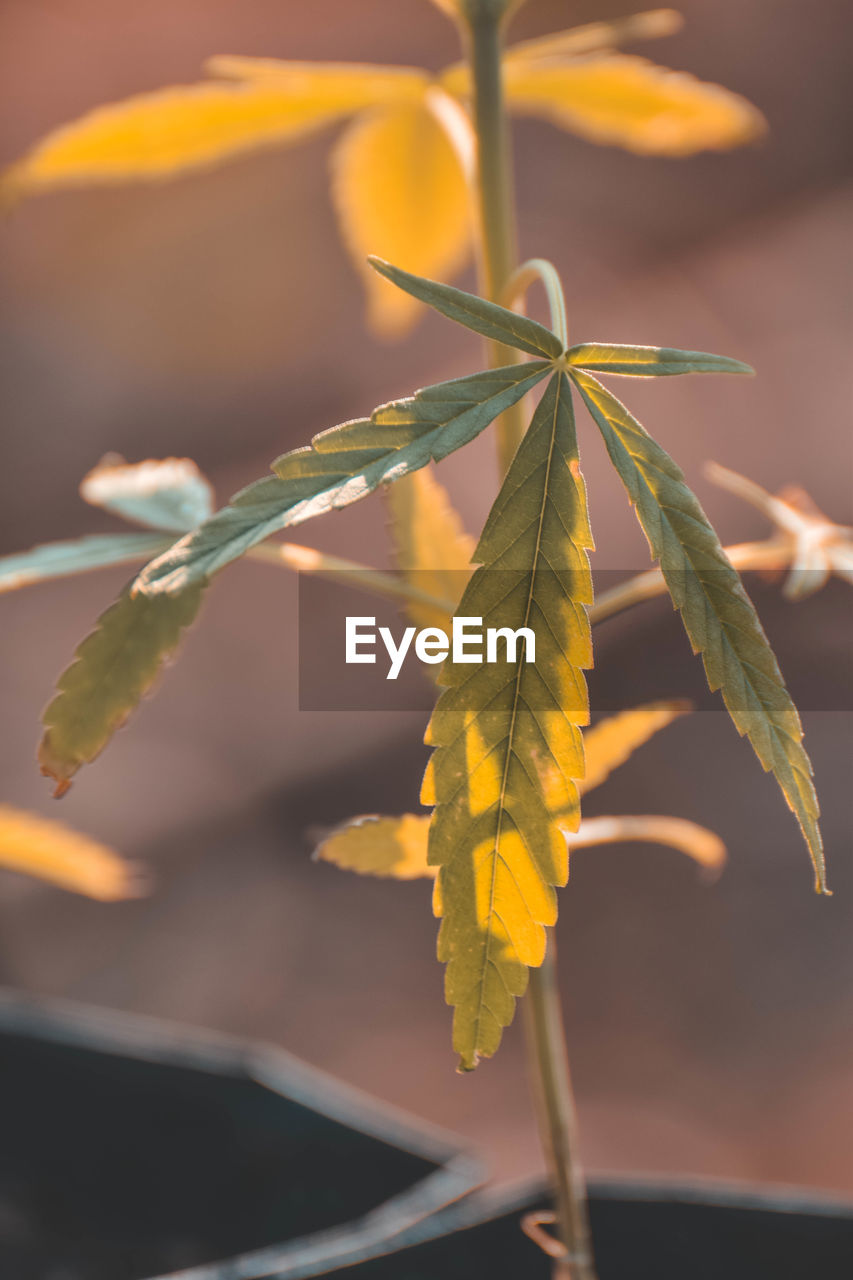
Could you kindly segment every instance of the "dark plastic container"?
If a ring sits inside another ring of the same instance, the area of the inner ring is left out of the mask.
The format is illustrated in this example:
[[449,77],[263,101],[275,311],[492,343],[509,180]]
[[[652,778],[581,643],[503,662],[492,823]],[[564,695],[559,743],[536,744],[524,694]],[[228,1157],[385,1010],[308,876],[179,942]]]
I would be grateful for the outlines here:
[[195,1280],[228,1280],[265,1275],[309,1277],[388,1250],[395,1238],[468,1191],[480,1178],[480,1165],[446,1136],[332,1080],[281,1051],[202,1033],[173,1030],[151,1020],[0,993],[0,1277],[4,1280],[142,1280],[177,1273]]
[[[792,1190],[762,1191],[711,1182],[689,1185],[683,1183],[606,1181],[592,1183],[590,1209],[599,1280],[851,1280],[853,1276],[853,1206]],[[338,1280],[551,1280],[551,1259],[521,1231],[521,1218],[530,1210],[547,1207],[547,1196],[540,1184],[511,1192],[475,1194],[408,1233],[408,1245],[387,1256],[334,1273]]]

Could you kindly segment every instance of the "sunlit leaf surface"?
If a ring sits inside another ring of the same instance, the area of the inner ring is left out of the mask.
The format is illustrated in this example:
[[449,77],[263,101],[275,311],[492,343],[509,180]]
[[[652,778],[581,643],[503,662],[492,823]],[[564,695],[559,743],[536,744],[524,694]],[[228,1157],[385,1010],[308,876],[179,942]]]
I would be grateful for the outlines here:
[[0,804],[0,867],[20,872],[55,885],[98,900],[109,901],[135,897],[144,891],[144,882],[137,867],[121,858],[112,850],[56,821],[49,820]]
[[131,464],[107,458],[85,476],[80,486],[80,492],[85,501],[130,521],[172,532],[183,532],[202,522],[212,514],[214,503],[210,484],[190,459],[167,458]]
[[[475,542],[465,531],[446,491],[435,476],[433,468],[427,467],[403,478],[389,488],[388,497],[395,562],[413,587],[455,605],[470,574]],[[439,627],[449,633],[452,616],[446,611],[414,600],[407,603],[407,613],[417,627]]]

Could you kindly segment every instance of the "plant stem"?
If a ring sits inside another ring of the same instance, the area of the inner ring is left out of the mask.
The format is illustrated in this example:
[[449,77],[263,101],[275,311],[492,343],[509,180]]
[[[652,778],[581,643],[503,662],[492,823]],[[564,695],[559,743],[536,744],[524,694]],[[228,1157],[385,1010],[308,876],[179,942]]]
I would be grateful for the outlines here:
[[595,1275],[584,1178],[578,1155],[577,1122],[557,980],[555,939],[551,935],[545,959],[540,968],[531,970],[528,993],[525,1002],[529,1041],[536,1078],[541,1130],[552,1182],[556,1223],[567,1254],[555,1259],[554,1280],[595,1280]]
[[[575,1111],[552,954],[541,968],[530,970],[528,996],[529,1057],[532,1073],[539,1082],[542,1141],[551,1166],[557,1233],[566,1253],[554,1261],[554,1280],[595,1280],[586,1210],[586,1197],[577,1157]],[[477,168],[481,234],[481,271],[484,293],[498,301],[516,266],[515,212],[507,119],[504,105],[502,79],[503,22],[507,6],[492,0],[468,0],[466,7],[467,48],[473,83],[473,112],[477,149]],[[499,422],[497,442],[501,472],[505,474],[525,431],[522,405],[516,405],[513,414],[504,414]],[[499,366],[515,362],[517,355],[498,345],[489,352],[492,363]]]
[[[473,6],[467,20],[466,42],[473,83],[473,121],[477,147],[477,194],[480,230],[480,289],[490,300],[498,300],[515,266],[516,254],[515,208],[508,125],[504,106],[502,78],[503,16],[495,13],[493,5]],[[525,427],[523,406],[519,403],[505,412],[496,423],[499,463],[502,475],[506,472],[524,433]],[[490,342],[487,346],[491,366],[500,367],[517,362],[517,353],[501,344]]]

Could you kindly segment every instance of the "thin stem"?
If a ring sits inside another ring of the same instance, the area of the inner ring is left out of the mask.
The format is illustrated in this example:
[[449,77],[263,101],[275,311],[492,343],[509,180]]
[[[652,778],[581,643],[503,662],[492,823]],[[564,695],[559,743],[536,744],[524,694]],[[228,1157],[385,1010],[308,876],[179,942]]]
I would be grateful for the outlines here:
[[568,329],[564,294],[558,272],[551,262],[540,257],[524,261],[512,274],[504,287],[501,300],[504,305],[511,309],[534,282],[541,282],[545,290],[549,306],[552,330],[560,340],[564,349],[568,347]]
[[564,1250],[561,1256],[555,1256],[554,1280],[595,1280],[585,1183],[578,1152],[577,1122],[556,973],[555,939],[551,935],[543,966],[530,970],[528,991],[525,1003],[531,1057],[535,1071],[541,1131],[551,1176],[556,1222]]
[[[540,1081],[542,1141],[551,1163],[558,1237],[566,1252],[554,1262],[554,1280],[595,1280],[582,1179],[576,1157],[575,1113],[553,962],[546,959],[546,967],[529,971],[529,1057],[533,1074]],[[516,260],[515,209],[507,118],[504,105],[502,79],[503,22],[508,5],[500,0],[469,0],[466,6],[468,54],[473,81],[473,112],[477,149],[483,292],[497,302],[513,272]],[[520,404],[498,421],[497,438],[500,469],[505,474],[523,437],[526,424]],[[516,362],[517,354],[497,344],[489,354],[496,367]]]
[[[473,81],[473,120],[477,146],[477,196],[480,230],[480,289],[488,298],[497,301],[515,266],[516,252],[515,208],[508,125],[504,107],[502,75],[503,15],[495,13],[493,6],[480,6],[467,18],[466,33],[467,54]],[[506,471],[524,434],[525,426],[523,407],[520,403],[503,414],[497,423],[498,456],[502,474]],[[494,368],[517,362],[517,353],[501,344],[490,342],[488,346],[489,360]]]

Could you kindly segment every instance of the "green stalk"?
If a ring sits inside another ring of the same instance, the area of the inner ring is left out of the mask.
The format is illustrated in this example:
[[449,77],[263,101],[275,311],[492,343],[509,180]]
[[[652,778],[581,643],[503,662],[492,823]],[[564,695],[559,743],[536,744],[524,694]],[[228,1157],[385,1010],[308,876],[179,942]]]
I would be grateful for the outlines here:
[[[464,6],[466,23],[465,41],[473,82],[473,123],[477,146],[477,194],[480,240],[479,272],[481,293],[497,302],[516,264],[515,202],[508,127],[503,95],[502,74],[503,30],[507,7],[505,0],[469,0]],[[503,475],[507,470],[525,431],[524,406],[517,404],[503,414],[496,424],[499,464]],[[517,353],[501,344],[489,342],[486,348],[493,368],[517,362]]]
[[[584,1182],[577,1156],[575,1110],[552,952],[541,968],[530,970],[527,999],[528,1021],[528,1049],[531,1071],[537,1081],[542,1142],[550,1167],[559,1242],[555,1250],[554,1280],[596,1280],[592,1258]],[[481,230],[481,271],[483,292],[492,300],[499,300],[516,266],[515,213],[507,121],[502,86],[503,27],[509,6],[508,0],[462,0],[473,89],[473,112],[478,162],[478,195]],[[524,434],[525,423],[521,404],[510,414],[504,414],[498,425],[498,448],[501,470],[505,473]],[[513,362],[518,356],[495,344],[489,353],[496,366]]]

